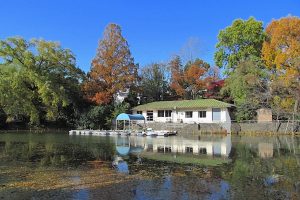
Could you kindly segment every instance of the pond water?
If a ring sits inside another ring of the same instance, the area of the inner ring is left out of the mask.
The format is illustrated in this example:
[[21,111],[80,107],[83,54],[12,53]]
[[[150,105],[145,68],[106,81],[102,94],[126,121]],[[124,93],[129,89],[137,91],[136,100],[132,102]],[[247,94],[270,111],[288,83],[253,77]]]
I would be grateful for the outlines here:
[[70,136],[66,133],[52,133],[34,134],[23,132],[17,133],[0,133],[0,199],[156,199],[300,199],[300,138],[289,136],[245,136],[223,135],[206,135],[186,137],[181,136],[156,138],[147,137],[95,136]]

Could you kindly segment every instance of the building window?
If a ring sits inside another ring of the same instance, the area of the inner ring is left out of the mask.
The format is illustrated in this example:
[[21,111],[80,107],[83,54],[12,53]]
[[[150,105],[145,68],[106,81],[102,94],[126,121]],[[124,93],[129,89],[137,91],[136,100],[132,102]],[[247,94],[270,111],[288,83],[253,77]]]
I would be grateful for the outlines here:
[[157,148],[157,152],[160,153],[164,153],[164,147],[162,146],[158,146]]
[[164,110],[158,110],[158,117],[164,117]]
[[147,111],[147,121],[153,121],[153,111]]
[[165,153],[171,153],[171,147],[165,147]]
[[186,152],[187,153],[193,153],[193,147],[187,147],[185,148]]
[[207,154],[207,149],[205,148],[200,148],[199,150],[199,154]]
[[171,115],[172,111],[170,110],[165,110],[165,117],[171,117]]
[[186,111],[185,114],[185,118],[192,118],[193,116],[193,112],[191,111]]
[[148,144],[147,151],[148,152],[153,152],[153,144]]
[[137,111],[137,114],[141,114],[142,116],[142,111]]
[[198,113],[198,117],[201,118],[206,118],[206,111],[199,111]]
[[212,117],[213,121],[221,121],[221,109],[219,108],[212,108]]

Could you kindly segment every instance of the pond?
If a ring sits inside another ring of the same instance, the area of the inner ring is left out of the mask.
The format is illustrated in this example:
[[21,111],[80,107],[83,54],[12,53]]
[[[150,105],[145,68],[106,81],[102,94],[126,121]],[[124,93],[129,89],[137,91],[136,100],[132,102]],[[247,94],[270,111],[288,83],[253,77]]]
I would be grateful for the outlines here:
[[300,138],[289,136],[252,136],[214,135],[163,137],[154,138],[133,136],[129,137],[121,136],[70,136],[66,133],[52,133],[34,134],[23,132],[11,133],[0,133],[0,199],[147,199],[300,199]]

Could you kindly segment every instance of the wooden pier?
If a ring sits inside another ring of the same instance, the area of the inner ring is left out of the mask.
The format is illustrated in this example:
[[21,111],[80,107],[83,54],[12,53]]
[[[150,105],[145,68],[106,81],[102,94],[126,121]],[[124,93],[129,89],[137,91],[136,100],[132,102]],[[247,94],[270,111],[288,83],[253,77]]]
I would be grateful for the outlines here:
[[159,130],[161,131],[142,131],[116,130],[70,130],[69,133],[69,135],[73,135],[92,136],[112,136],[116,135],[127,136],[131,135],[138,136],[150,136],[154,137],[159,136],[167,137],[169,136],[173,136],[177,135],[177,131]]

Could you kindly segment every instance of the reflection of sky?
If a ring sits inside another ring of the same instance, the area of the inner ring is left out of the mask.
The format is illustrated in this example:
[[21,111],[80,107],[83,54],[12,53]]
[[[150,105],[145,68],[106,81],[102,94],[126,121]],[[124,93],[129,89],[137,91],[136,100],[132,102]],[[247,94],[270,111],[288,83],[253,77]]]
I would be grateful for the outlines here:
[[210,197],[209,198],[210,200],[225,199],[229,199],[229,191],[230,187],[228,182],[222,180],[220,183],[219,187],[210,189],[213,191]]
[[[199,190],[191,187],[193,186],[184,182],[188,179],[174,179],[168,176],[162,179],[148,180],[144,181],[137,185],[136,189],[133,191],[135,195],[135,200],[142,200],[165,199],[180,199],[184,200],[193,199],[208,199],[212,200],[219,199],[229,199],[229,184],[223,180],[218,183],[214,182],[208,182],[204,180],[201,181],[201,185],[198,186],[203,188]],[[200,184],[198,182],[194,184]]]
[[117,152],[121,155],[128,155],[129,151],[130,151],[130,147],[128,146],[117,146],[116,148]]
[[[81,189],[73,193],[73,198],[71,199],[78,200],[89,199],[89,191],[86,189]],[[81,181],[79,176],[75,176],[70,179],[77,185],[78,185],[82,182]]]
[[122,161],[118,163],[117,168],[118,172],[124,173],[128,174],[129,172],[128,165],[126,161]]

